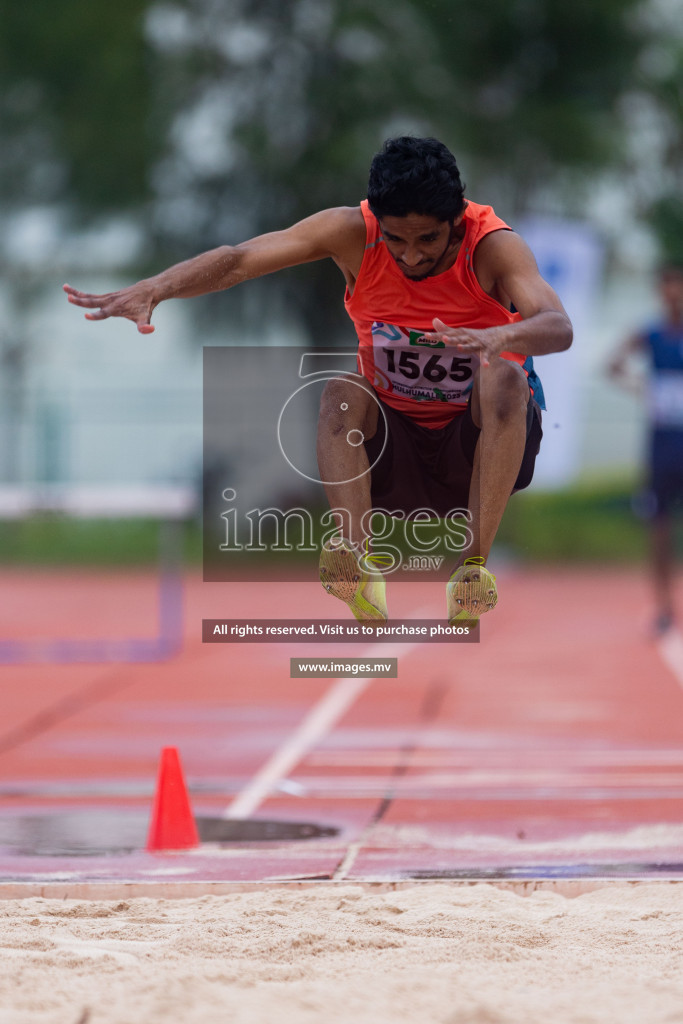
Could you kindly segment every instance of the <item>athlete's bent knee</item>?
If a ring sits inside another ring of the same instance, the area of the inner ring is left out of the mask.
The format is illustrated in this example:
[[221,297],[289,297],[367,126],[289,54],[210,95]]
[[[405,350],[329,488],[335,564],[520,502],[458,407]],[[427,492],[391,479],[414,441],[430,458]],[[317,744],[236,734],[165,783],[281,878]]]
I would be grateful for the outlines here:
[[323,391],[320,407],[320,421],[333,433],[347,433],[350,428],[362,430],[367,437],[373,436],[376,426],[378,405],[373,390],[364,378],[339,376],[328,381]]
[[500,420],[506,420],[520,416],[525,416],[530,395],[526,374],[518,364],[511,361],[499,358],[488,367],[481,371],[479,393],[479,399],[481,407],[493,413]]

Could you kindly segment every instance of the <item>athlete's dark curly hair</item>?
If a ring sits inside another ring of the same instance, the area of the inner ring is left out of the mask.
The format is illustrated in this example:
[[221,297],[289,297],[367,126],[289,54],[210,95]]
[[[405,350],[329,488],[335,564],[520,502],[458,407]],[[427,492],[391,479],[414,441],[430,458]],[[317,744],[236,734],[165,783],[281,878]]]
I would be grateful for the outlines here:
[[405,216],[411,213],[430,216],[452,223],[465,207],[464,186],[454,157],[444,144],[434,138],[421,138],[403,136],[387,140],[371,164],[367,196],[371,210],[378,219],[388,216]]

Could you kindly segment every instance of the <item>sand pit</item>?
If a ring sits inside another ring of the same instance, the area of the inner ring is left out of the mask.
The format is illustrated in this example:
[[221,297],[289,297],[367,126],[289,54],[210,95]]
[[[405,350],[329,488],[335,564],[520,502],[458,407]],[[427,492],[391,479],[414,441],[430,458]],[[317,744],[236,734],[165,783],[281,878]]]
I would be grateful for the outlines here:
[[536,891],[527,896],[486,884],[423,883],[390,892],[350,885],[291,890],[276,887],[228,895],[176,900],[142,898],[123,901],[24,899],[0,902],[0,1024],[201,1024],[228,1021],[238,1024],[422,1024],[675,1024],[683,1020],[683,887],[674,883],[629,884],[616,882],[571,899],[552,891]]

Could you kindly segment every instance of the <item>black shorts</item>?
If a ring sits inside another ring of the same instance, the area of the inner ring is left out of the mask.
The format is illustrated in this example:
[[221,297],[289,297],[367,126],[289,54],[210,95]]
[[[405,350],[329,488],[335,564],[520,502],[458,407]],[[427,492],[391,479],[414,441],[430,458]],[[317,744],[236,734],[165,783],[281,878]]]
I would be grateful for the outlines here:
[[655,429],[650,437],[649,456],[649,488],[645,504],[648,519],[659,516],[683,511],[683,431],[671,429]]
[[[432,509],[437,517],[444,518],[450,510],[468,507],[469,491],[476,446],[480,431],[473,421],[469,405],[463,414],[457,416],[445,427],[434,429],[424,427],[377,399],[385,416],[388,434],[384,451],[385,425],[382,415],[378,415],[378,427],[374,437],[364,443],[371,467],[371,496],[373,508],[402,512],[408,517],[419,509]],[[536,401],[530,396],[527,410],[526,445],[521,467],[513,490],[523,489],[530,484],[542,437],[541,411]]]

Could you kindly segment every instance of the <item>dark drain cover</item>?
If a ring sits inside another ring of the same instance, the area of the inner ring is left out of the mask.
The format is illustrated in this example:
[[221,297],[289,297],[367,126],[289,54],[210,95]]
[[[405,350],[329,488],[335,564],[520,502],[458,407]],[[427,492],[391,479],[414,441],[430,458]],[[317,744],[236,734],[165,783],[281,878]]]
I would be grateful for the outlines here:
[[[95,810],[74,812],[0,817],[0,851],[27,856],[89,856],[128,853],[145,848],[149,823],[149,813]],[[207,817],[197,817],[196,822],[201,842],[222,844],[296,841],[332,837],[338,834],[339,829],[308,823],[256,820],[229,820]]]
[[221,843],[275,841],[293,841],[336,836],[340,832],[338,828],[320,826],[308,823],[254,820],[227,820],[216,818],[196,818],[197,826],[201,842]]

